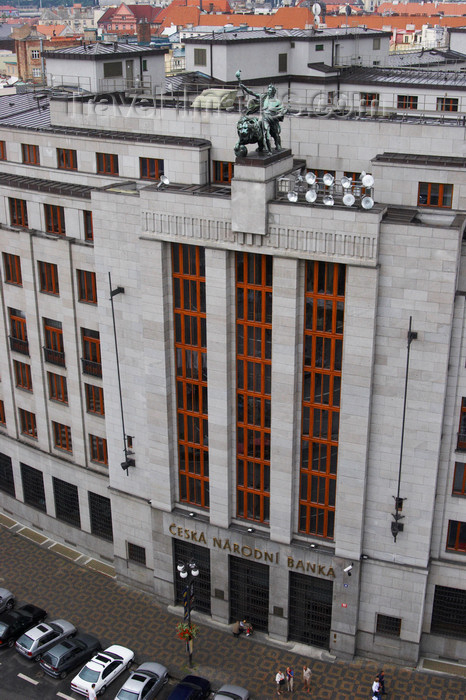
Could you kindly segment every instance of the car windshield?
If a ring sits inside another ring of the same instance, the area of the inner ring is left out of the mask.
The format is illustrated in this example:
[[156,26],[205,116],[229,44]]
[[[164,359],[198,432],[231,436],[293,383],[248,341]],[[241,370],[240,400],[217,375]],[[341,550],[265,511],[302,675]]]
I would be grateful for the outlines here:
[[2,622],[0,622],[0,636],[5,633],[8,629],[8,625]]
[[116,698],[116,700],[139,700],[139,693],[132,692],[124,689],[121,689],[119,693]]
[[79,678],[87,682],[93,683],[97,682],[100,676],[100,672],[91,669],[85,666],[79,674]]
[[34,641],[34,640],[26,635],[22,635],[18,641],[19,645],[26,649],[30,649],[31,648]]

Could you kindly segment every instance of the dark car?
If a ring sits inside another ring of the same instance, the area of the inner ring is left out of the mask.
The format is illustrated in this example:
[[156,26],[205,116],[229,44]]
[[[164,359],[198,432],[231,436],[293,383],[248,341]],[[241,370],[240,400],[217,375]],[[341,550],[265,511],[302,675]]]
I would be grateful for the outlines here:
[[13,647],[17,639],[27,630],[39,623],[44,621],[47,615],[46,611],[31,604],[27,604],[20,607],[0,615],[0,648],[5,647]]
[[170,694],[167,700],[204,700],[209,697],[211,690],[211,683],[206,679],[198,676],[188,675],[178,684]]
[[41,656],[40,664],[45,673],[55,678],[64,679],[68,672],[72,670],[78,666],[83,665],[98,652],[102,648],[98,639],[88,634],[80,633],[71,639],[66,639],[52,647]]

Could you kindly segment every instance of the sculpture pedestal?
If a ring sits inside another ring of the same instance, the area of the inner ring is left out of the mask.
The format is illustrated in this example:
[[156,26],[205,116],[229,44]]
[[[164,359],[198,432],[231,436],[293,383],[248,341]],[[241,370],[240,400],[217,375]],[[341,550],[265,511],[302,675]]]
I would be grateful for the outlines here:
[[232,222],[232,232],[238,232],[264,235],[267,233],[268,203],[275,196],[275,180],[293,169],[293,157],[290,149],[283,149],[270,154],[254,152],[236,159],[234,177],[231,182]]

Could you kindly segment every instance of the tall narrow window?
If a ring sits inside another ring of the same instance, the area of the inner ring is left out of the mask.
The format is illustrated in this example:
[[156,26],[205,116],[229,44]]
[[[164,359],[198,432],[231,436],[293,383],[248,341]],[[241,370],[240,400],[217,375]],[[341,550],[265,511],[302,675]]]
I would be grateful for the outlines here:
[[302,422],[299,509],[299,530],[307,534],[333,539],[334,531],[341,379],[345,286],[345,266],[321,262],[307,262],[304,319],[304,349]]
[[35,414],[29,411],[23,409],[19,409],[20,426],[21,432],[23,435],[34,438],[37,438],[37,434],[36,419]]
[[90,456],[92,461],[105,465],[108,465],[107,443],[107,439],[89,434],[90,448]]
[[244,253],[236,253],[236,343],[237,387],[237,517],[260,522],[269,522],[270,506],[270,461],[272,326],[272,292],[273,258],[269,256]]
[[94,272],[81,270],[77,270],[78,288],[78,297],[79,301],[95,304],[97,304],[96,276]]
[[75,526],[79,528],[81,524],[78,493],[78,488],[74,485],[57,478],[53,476],[53,486],[56,515],[57,519]]
[[460,421],[457,439],[457,451],[466,451],[466,397],[462,397],[460,413]]
[[91,413],[102,416],[105,415],[104,399],[103,388],[98,386],[92,385],[86,383],[85,385],[86,407],[88,412]]
[[1,142],[0,140],[0,160],[5,160],[7,159],[6,152],[6,142],[2,140]]
[[2,426],[6,426],[6,419],[5,414],[4,401],[2,400],[0,400],[0,425]]
[[44,204],[46,232],[62,235],[66,235],[64,210],[63,206]]
[[15,378],[16,387],[29,391],[32,391],[32,384],[31,369],[29,365],[25,363],[14,360],[13,362]]
[[29,505],[34,507],[42,511],[46,512],[46,503],[43,479],[43,473],[39,470],[22,463],[20,463],[21,475],[23,488],[24,502]]
[[49,391],[49,398],[52,400],[67,404],[68,402],[67,386],[67,382],[66,377],[51,372],[47,372],[48,383]]
[[28,228],[28,223],[27,202],[24,200],[16,198],[9,198],[10,218],[11,225],[23,228]]
[[447,550],[452,550],[460,552],[466,552],[466,522],[449,520],[449,524],[447,542]]
[[61,322],[50,319],[44,318],[44,338],[45,342],[44,349],[44,356],[46,361],[55,364],[62,366],[65,366],[65,359],[63,339],[62,324]]
[[232,178],[234,174],[234,163],[227,161],[213,161],[213,183],[221,183],[230,184]]
[[19,286],[22,286],[22,281],[21,264],[20,257],[16,255],[5,253],[3,253],[3,257],[5,277],[5,282]]
[[26,319],[23,312],[17,309],[9,308],[10,328],[10,344],[11,350],[27,355],[29,355],[29,350],[27,330]]
[[39,261],[38,263],[40,291],[44,293],[55,295],[59,295],[58,269],[56,264]]
[[86,241],[93,241],[94,236],[93,231],[93,226],[92,211],[84,210],[83,212],[84,232],[84,236]]
[[91,530],[92,534],[103,538],[109,541],[113,541],[112,517],[111,510],[111,503],[110,499],[92,492],[88,492],[89,498],[89,513]]
[[21,144],[22,150],[22,159],[24,164],[28,164],[39,165],[40,161],[39,146],[35,145],[25,144]]
[[77,170],[77,152],[73,149],[69,149],[57,148],[57,166],[59,169],[70,170]]
[[66,451],[72,452],[71,428],[66,425],[60,424],[52,420],[53,436],[54,442],[54,446]]
[[5,454],[0,453],[0,490],[14,497],[16,496],[15,485],[11,457]]
[[459,495],[466,496],[466,464],[455,462],[455,471],[454,476],[452,493],[455,495]]
[[207,390],[206,322],[205,291],[205,252],[203,248],[188,245],[174,244],[172,248],[174,304],[177,403],[178,433],[179,481],[180,500],[201,507],[209,507],[208,421]]
[[102,375],[102,371],[100,347],[100,335],[98,331],[82,328],[82,345],[83,349],[82,366],[83,373],[101,377]]

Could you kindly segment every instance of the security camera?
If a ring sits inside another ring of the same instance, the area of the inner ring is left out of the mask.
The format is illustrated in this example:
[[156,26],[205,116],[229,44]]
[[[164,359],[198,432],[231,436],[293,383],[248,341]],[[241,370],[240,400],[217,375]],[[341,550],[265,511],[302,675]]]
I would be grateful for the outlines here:
[[353,566],[353,564],[351,564],[344,568],[344,573],[347,573],[349,577],[350,575],[351,577],[351,573]]

